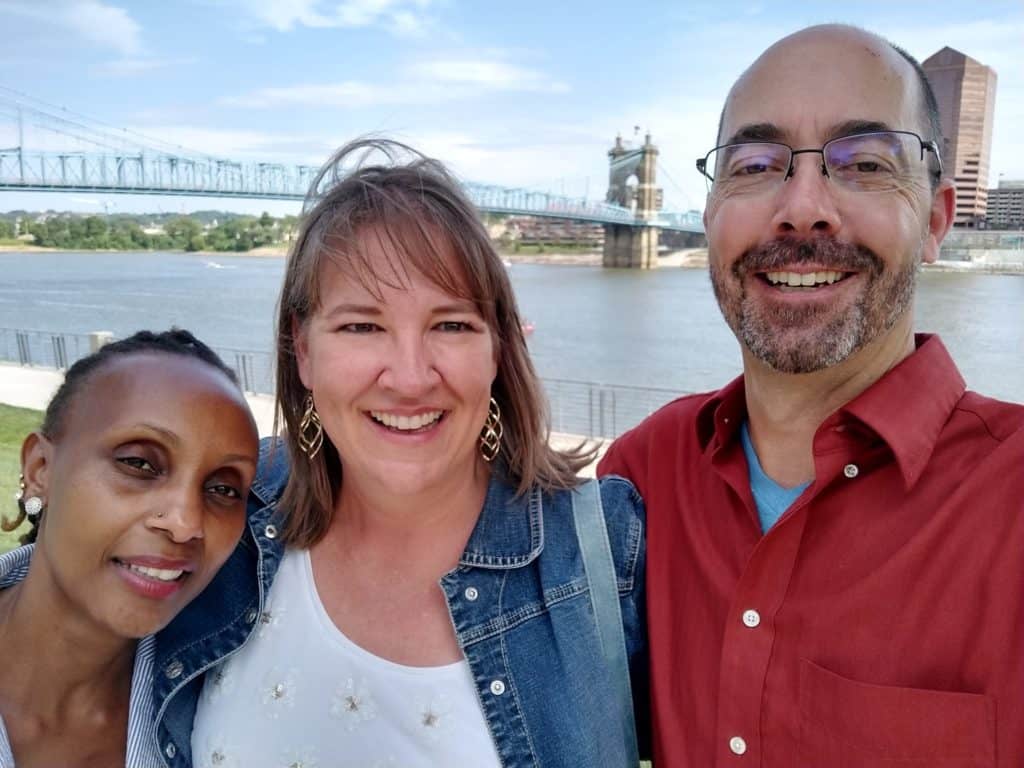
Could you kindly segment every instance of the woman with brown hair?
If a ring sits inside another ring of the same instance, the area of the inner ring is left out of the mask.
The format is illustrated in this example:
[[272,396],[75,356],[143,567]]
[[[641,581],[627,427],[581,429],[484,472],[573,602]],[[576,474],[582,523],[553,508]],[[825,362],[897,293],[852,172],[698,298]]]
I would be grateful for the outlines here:
[[629,676],[639,703],[645,700],[643,597],[644,534],[642,501],[629,483],[616,477],[581,486],[575,474],[592,459],[590,452],[552,450],[545,401],[528,355],[509,278],[476,213],[442,165],[394,142],[360,141],[342,149],[318,176],[286,272],[278,316],[278,414],[285,445],[265,446],[250,505],[250,534],[208,592],[158,639],[157,729],[170,765],[467,766],[623,766],[637,763]]

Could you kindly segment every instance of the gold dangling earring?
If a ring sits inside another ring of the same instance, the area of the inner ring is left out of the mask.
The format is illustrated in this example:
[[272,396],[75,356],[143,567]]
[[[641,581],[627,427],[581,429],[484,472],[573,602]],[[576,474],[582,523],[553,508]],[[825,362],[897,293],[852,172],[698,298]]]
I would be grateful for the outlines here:
[[299,424],[299,433],[297,437],[300,448],[311,462],[319,452],[323,442],[323,432],[321,420],[315,408],[312,392],[308,392],[304,402],[304,412]]
[[501,413],[497,401],[491,396],[488,408],[488,413],[480,437],[480,451],[484,460],[489,463],[497,457],[501,448],[501,438],[503,434],[503,428],[501,422]]

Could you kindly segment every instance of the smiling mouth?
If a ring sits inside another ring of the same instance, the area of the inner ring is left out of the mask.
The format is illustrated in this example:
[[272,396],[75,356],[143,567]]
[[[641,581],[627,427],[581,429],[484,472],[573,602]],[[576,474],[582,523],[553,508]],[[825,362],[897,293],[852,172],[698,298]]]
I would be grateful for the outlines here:
[[819,271],[802,273],[783,271],[757,272],[758,277],[769,285],[785,290],[796,289],[816,289],[843,281],[857,273],[832,270]]
[[113,561],[117,566],[149,579],[160,582],[167,583],[183,580],[190,572],[183,569],[163,569],[144,566],[132,563],[125,562],[114,558]]
[[411,434],[428,431],[444,419],[447,411],[436,410],[410,416],[400,415],[379,411],[371,411],[367,413],[372,420],[392,431],[405,434]]

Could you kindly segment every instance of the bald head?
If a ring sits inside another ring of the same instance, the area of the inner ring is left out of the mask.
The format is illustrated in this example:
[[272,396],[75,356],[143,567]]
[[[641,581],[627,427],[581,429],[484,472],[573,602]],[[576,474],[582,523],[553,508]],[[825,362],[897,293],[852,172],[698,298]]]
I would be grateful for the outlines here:
[[848,25],[820,25],[801,30],[780,40],[767,49],[740,77],[730,91],[720,117],[717,144],[728,143],[734,132],[736,102],[785,94],[793,110],[810,111],[819,99],[839,99],[869,95],[875,91],[885,91],[904,101],[913,123],[891,127],[918,132],[926,141],[932,139],[942,146],[940,121],[935,96],[919,63],[903,49],[875,34]]

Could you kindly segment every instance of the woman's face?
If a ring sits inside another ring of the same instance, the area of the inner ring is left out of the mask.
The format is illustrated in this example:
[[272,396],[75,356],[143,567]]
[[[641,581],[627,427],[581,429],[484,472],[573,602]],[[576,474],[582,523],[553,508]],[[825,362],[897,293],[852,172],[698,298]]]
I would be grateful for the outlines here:
[[53,443],[36,433],[28,437],[22,450],[28,495],[39,495],[46,503],[33,560],[56,591],[59,607],[119,637],[138,638],[161,629],[209,583],[238,542],[245,522],[245,503],[258,458],[258,436],[252,416],[240,392],[223,374],[204,362],[175,354],[142,353],[111,359],[86,379],[72,400]]
[[325,430],[338,451],[343,465],[344,487],[406,495],[440,490],[471,478],[481,461],[477,442],[487,414],[491,386],[497,371],[495,340],[473,303],[453,296],[412,268],[400,277],[389,274],[387,264],[401,263],[401,255],[388,253],[388,240],[364,232],[361,243],[375,272],[402,289],[381,285],[377,297],[326,259],[320,274],[321,305],[298,332],[297,354],[301,381],[312,393]]

